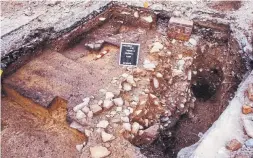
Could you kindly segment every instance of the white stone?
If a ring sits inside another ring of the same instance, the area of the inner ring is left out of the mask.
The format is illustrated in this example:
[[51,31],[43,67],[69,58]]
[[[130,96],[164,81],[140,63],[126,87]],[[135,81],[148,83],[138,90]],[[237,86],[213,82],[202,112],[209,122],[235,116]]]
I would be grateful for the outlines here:
[[82,132],[84,132],[85,128],[80,124],[75,121],[73,121],[70,125],[70,127],[78,130]]
[[131,124],[129,123],[123,123],[123,125],[122,125],[124,129],[131,132]]
[[124,109],[124,112],[126,116],[130,115],[130,111],[128,109]]
[[157,67],[156,66],[155,64],[150,62],[150,61],[146,59],[147,60],[144,60],[143,66],[146,70],[155,71],[153,70]]
[[107,19],[103,17],[100,17],[99,20],[101,21],[105,21]]
[[87,137],[90,137],[92,133],[92,131],[90,130],[85,129],[85,131],[84,132]]
[[150,16],[146,16],[148,17],[142,17],[142,19],[149,23],[152,23],[153,22],[153,18]]
[[106,99],[108,100],[113,99],[114,95],[112,92],[106,92],[105,100]]
[[117,112],[121,112],[122,111],[122,107],[117,107],[116,110]]
[[187,79],[190,81],[192,77],[192,73],[190,69],[188,72]]
[[140,124],[136,122],[135,121],[132,125],[132,132],[133,134],[137,134],[140,128]]
[[135,18],[139,18],[139,14],[137,10],[135,13],[134,11],[134,16]]
[[177,10],[175,10],[174,12],[173,10],[173,15],[176,17],[180,17],[181,16],[181,12]]
[[80,145],[76,145],[76,149],[80,152],[81,152],[84,146],[83,144],[78,144]]
[[109,109],[114,105],[113,102],[114,101],[108,100],[104,100],[103,106],[105,109]]
[[89,111],[87,115],[90,119],[91,118],[93,117],[93,112],[91,111]]
[[81,110],[81,109],[89,104],[90,98],[86,98],[83,100],[84,102],[77,105],[72,109],[76,112],[79,110]]
[[191,38],[190,37],[189,42],[190,44],[194,46],[198,45],[197,44],[197,41],[195,39]]
[[107,91],[104,89],[100,89],[99,92],[105,94]]
[[157,78],[153,78],[153,84],[154,88],[157,88],[155,89],[159,88],[159,82]]
[[90,108],[93,113],[93,114],[97,114],[101,112],[102,110],[102,109],[99,105],[95,104],[94,104],[90,106]]
[[102,130],[101,135],[102,141],[105,143],[106,142],[114,140],[116,138],[111,134],[107,133],[103,131]]
[[109,124],[110,123],[106,120],[101,120],[97,125],[98,128],[107,128],[107,127]]
[[81,109],[84,113],[88,114],[87,113],[90,111],[89,107],[86,106]]
[[83,111],[79,110],[78,110],[76,114],[76,118],[80,120],[86,117],[85,113]]
[[123,106],[124,102],[122,98],[120,97],[121,98],[117,98],[113,99],[114,104],[117,106]]
[[248,136],[252,137],[253,139],[253,121],[249,119],[245,118],[244,117],[243,122],[244,128]]
[[177,42],[176,41],[174,38],[171,43],[173,44]]
[[129,117],[121,117],[121,120],[124,122],[129,123],[130,119],[129,121]]
[[153,45],[152,50],[151,48],[150,53],[156,53],[162,50],[164,46],[159,42],[155,42]]
[[157,78],[162,78],[163,76],[161,73],[157,72],[156,75]]
[[122,77],[127,78],[128,75],[129,77],[129,74],[125,73],[121,75]]
[[124,82],[123,85],[123,90],[126,91],[131,91],[132,89],[132,85],[126,82]]
[[136,86],[136,82],[134,81],[134,77],[132,75],[128,75],[130,76],[127,76],[126,80],[128,80],[126,81],[132,85],[132,86]]
[[105,147],[101,146],[93,146],[95,147],[90,147],[90,151],[91,155],[92,158],[103,158],[110,155],[111,152]]

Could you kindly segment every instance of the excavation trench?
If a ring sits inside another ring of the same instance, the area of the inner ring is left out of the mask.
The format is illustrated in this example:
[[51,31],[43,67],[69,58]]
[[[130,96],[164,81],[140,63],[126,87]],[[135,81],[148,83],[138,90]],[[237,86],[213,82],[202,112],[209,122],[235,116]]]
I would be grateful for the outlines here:
[[[129,115],[130,123],[138,122],[144,130],[157,124],[159,125],[159,136],[152,142],[145,142],[140,134],[125,131],[119,134],[135,145],[141,148],[141,152],[148,157],[175,157],[179,150],[198,141],[201,134],[205,132],[219,116],[226,107],[228,101],[233,95],[245,71],[244,65],[238,52],[239,48],[237,43],[229,33],[229,27],[225,25],[198,21],[194,21],[194,27],[191,37],[198,41],[196,46],[184,41],[169,39],[166,34],[168,23],[170,17],[165,17],[160,14],[155,14],[149,10],[141,8],[129,8],[116,5],[108,9],[86,23],[53,40],[50,45],[43,47],[42,51],[14,73],[5,77],[3,82],[5,93],[33,113],[37,113],[34,103],[43,109],[49,109],[52,101],[57,95],[68,102],[66,111],[55,113],[47,116],[53,117],[57,123],[64,114],[69,124],[76,122],[81,126],[76,129],[83,133],[85,129],[94,127],[99,120],[110,114],[109,120],[113,120],[119,114],[112,116],[109,109],[103,109],[103,112],[85,120],[79,120],[75,118],[76,113],[72,109],[87,96],[95,96],[90,104],[97,104],[105,95],[100,93],[100,89],[105,89],[124,99],[125,103],[124,108],[133,109],[133,112]],[[138,68],[128,69],[118,65],[120,42],[139,43],[141,47]],[[121,86],[127,81],[120,80],[122,73],[132,74],[136,81],[136,87],[132,87],[132,91],[124,91]],[[150,53],[150,49],[154,46],[155,41],[161,43],[164,48],[157,53]],[[154,71],[146,70],[142,65],[148,60],[156,64]],[[177,67],[182,67],[183,74],[177,74]],[[116,128],[107,131],[118,133]],[[8,69],[16,67],[15,64]],[[114,152],[115,156],[120,153]],[[95,142],[97,140],[87,140]]]

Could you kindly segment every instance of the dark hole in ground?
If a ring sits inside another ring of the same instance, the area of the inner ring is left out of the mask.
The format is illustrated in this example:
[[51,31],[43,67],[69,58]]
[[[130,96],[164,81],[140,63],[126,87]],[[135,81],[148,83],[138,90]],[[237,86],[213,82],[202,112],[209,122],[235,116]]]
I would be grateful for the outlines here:
[[194,95],[197,99],[203,99],[205,101],[209,99],[215,94],[216,90],[216,89],[213,85],[212,87],[212,83],[211,83],[204,78],[200,77],[202,78],[200,78],[193,84],[191,86],[192,91]]

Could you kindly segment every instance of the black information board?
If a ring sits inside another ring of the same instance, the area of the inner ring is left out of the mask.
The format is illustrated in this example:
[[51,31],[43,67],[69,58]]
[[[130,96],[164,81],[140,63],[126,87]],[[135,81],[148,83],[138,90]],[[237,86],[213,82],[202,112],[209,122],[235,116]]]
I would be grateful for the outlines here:
[[120,60],[119,64],[122,65],[128,65],[137,66],[138,62],[139,54],[140,44],[132,43],[121,43],[120,52]]

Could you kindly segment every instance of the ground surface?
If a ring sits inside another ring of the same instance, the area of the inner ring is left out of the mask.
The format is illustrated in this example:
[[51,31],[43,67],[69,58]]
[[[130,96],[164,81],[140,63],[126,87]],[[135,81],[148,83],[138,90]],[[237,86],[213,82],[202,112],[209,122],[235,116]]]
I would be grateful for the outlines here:
[[[15,88],[21,88],[21,93],[37,101],[42,105],[47,106],[54,96],[60,96],[70,101],[69,108],[71,110],[76,105],[81,102],[84,97],[91,96],[95,96],[95,100],[92,100],[92,104],[97,102],[105,96],[98,91],[102,88],[112,92],[119,86],[112,83],[113,77],[118,77],[125,72],[130,72],[123,68],[118,66],[118,54],[119,48],[111,45],[106,46],[101,52],[105,50],[109,50],[109,54],[98,60],[94,60],[97,52],[90,52],[83,47],[85,40],[78,45],[63,52],[57,52],[49,50],[23,67],[6,82]],[[89,147],[99,144],[107,147],[112,152],[111,157],[118,157],[120,154],[123,157],[140,157],[139,151],[135,148],[118,133],[121,130],[116,123],[110,123],[110,127],[107,132],[112,133],[118,138],[109,143],[101,143],[100,131],[94,132],[82,154],[77,152],[75,145],[80,143],[65,138],[71,138],[71,134],[63,132],[59,137],[53,129],[43,128],[37,124],[29,123],[25,120],[37,120],[28,114],[9,108],[9,105],[16,104],[6,98],[2,98],[2,115],[4,128],[2,132],[4,146],[2,150],[3,156],[8,154],[12,155],[42,157],[79,157],[77,156],[86,157],[90,156]],[[42,19],[43,14],[55,14],[56,10],[63,10],[66,15],[74,14],[82,6],[88,6],[96,2],[89,2],[67,3],[63,2],[55,3],[14,3],[2,2],[3,6],[7,6],[3,10],[1,19],[4,23],[3,34],[7,34],[12,31],[27,23]],[[176,134],[173,145],[173,152],[169,146],[168,152],[172,155],[183,147],[190,145],[199,139],[198,132],[205,132],[219,116],[226,106],[227,102],[222,102],[215,100],[216,96],[207,102],[197,100],[195,110],[194,108],[195,119],[189,120],[187,115],[184,117],[174,130]],[[241,3],[202,3],[197,7],[193,2],[185,5],[192,8],[187,11],[186,7],[179,8],[185,4],[169,2],[151,4],[150,8],[159,8],[162,6],[163,9],[174,8],[173,11],[180,11],[181,17],[189,14],[193,17],[218,18],[218,20],[223,19],[225,15],[227,20],[235,18],[231,24],[234,35],[238,34],[237,38],[242,38],[241,34],[245,29],[252,30],[252,24],[250,28],[243,26],[249,26],[240,23],[243,12],[248,4],[243,5],[244,8],[240,9]],[[147,31],[134,29],[134,31],[142,34],[135,42],[139,42],[142,46],[141,55],[139,63],[142,64],[149,51],[150,46],[159,36],[154,29]],[[87,129],[98,130],[95,127],[99,120],[107,119],[111,121],[126,115],[122,112],[114,116],[107,117],[111,112],[117,110],[114,108],[107,112],[93,118]],[[101,39],[111,30],[101,28],[101,30],[90,35],[90,39]],[[181,50],[173,49],[173,47],[182,47],[184,43],[169,44],[172,53],[183,53],[184,49]],[[153,149],[148,148],[143,150],[150,151],[154,151],[154,158],[160,151],[163,157],[163,152],[155,145]],[[18,150],[14,146],[4,142],[9,142],[15,138],[22,143],[16,143]],[[223,56],[218,56],[212,50],[208,53],[218,58],[220,64],[223,60]],[[231,70],[228,63],[224,68],[218,64],[225,74]],[[120,33],[128,32],[133,29],[121,27]],[[42,146],[43,150],[30,149],[34,145]],[[218,95],[226,90],[230,91],[230,88],[225,87],[220,92],[218,89]],[[239,76],[238,80],[227,80],[234,82],[236,86],[241,79]],[[29,145],[21,149],[19,147],[24,142]],[[238,55],[226,60],[238,60]],[[13,134],[17,131],[22,131],[22,136]],[[228,48],[218,47],[220,53]],[[251,16],[242,18],[248,23]],[[9,24],[14,20],[18,21],[13,26]],[[243,70],[238,69],[234,73],[240,74]],[[36,135],[34,139],[27,136],[32,134]],[[200,69],[202,65],[197,64],[196,69]],[[224,100],[230,99],[228,94]],[[17,119],[17,115],[25,119]],[[43,97],[35,98],[42,94]],[[152,155],[147,152],[146,156]],[[20,128],[21,123],[25,125]],[[17,19],[17,15],[22,15]],[[234,86],[231,91],[235,91]],[[28,133],[27,129],[32,129]],[[14,117],[7,118],[9,115]],[[46,143],[50,144],[43,147]],[[45,136],[47,139],[41,139]],[[9,40],[3,41],[8,43]],[[43,19],[41,23],[45,23]],[[202,43],[198,45],[206,45]],[[144,3],[140,2],[141,6]],[[245,10],[248,14],[248,9]],[[245,36],[250,36],[250,33]],[[59,150],[52,150],[54,148]],[[173,12],[172,15],[177,13]],[[110,25],[104,27],[110,27]]]

